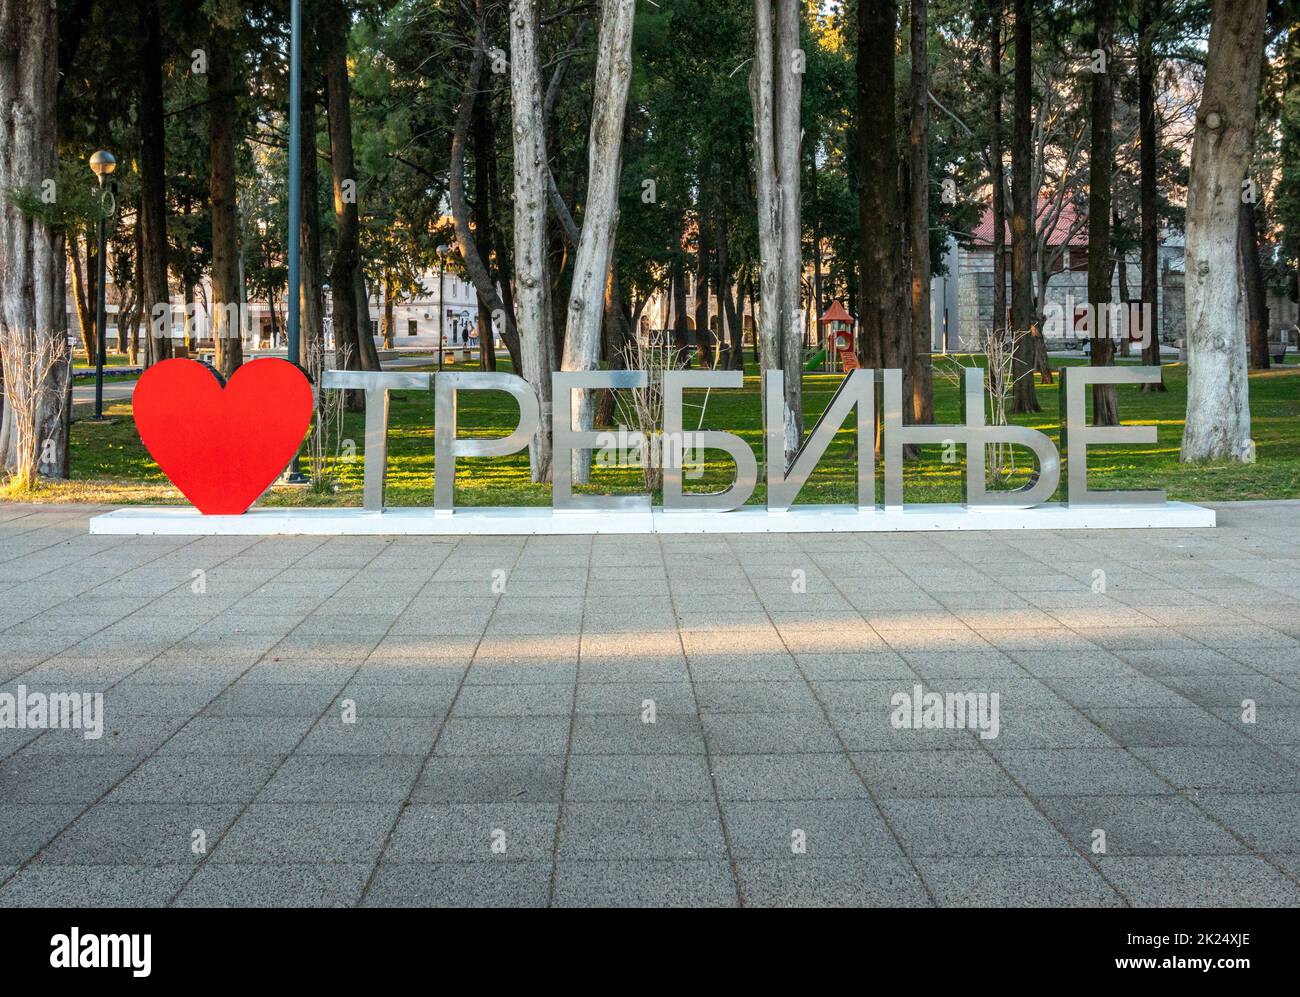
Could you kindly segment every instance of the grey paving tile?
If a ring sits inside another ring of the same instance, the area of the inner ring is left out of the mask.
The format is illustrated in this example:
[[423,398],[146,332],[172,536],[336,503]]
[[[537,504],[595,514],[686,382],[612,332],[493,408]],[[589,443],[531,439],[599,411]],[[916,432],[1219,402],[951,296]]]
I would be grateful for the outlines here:
[[985,752],[935,751],[860,752],[851,755],[855,764],[876,798],[980,797],[1021,796],[1021,792]]
[[1115,741],[1088,717],[1071,708],[1062,709],[1018,710],[1000,714],[997,738],[987,740],[987,746],[1005,749],[1059,748],[1095,748],[1114,747]]
[[209,864],[199,870],[176,899],[178,907],[264,908],[351,907],[359,901],[371,871],[369,864],[269,865]]
[[566,800],[578,802],[659,801],[695,801],[713,799],[713,789],[704,757],[699,755],[575,755],[570,758],[565,793]]
[[522,684],[484,685],[466,684],[457,697],[451,714],[456,717],[537,717],[568,716],[572,710],[573,696],[572,687],[559,684],[526,685]]
[[401,806],[394,802],[377,803],[317,804],[289,803],[257,803],[250,805],[210,856],[210,862],[245,864],[249,863],[288,864],[335,862],[374,862]]
[[406,682],[394,685],[367,682],[353,681],[342,689],[326,716],[342,719],[344,702],[351,704],[350,714],[358,719],[367,719],[375,716],[413,718],[440,720],[446,715],[456,694],[455,682]]
[[392,801],[399,802],[405,799],[418,774],[422,759],[411,755],[329,755],[305,754],[287,758],[256,798],[259,803],[368,802]]
[[795,655],[795,661],[800,672],[810,681],[864,681],[914,678],[915,673],[911,666],[897,653],[889,651],[871,651],[855,653],[801,653]]
[[232,804],[134,804],[106,802],[96,805],[69,827],[39,855],[37,862],[64,865],[110,865],[163,866],[199,862],[239,813],[239,806]]
[[553,851],[559,806],[549,803],[512,803],[436,804],[412,804],[404,809],[384,855],[385,862],[500,862],[541,861],[549,858]]
[[254,754],[282,754],[292,750],[311,726],[314,718],[310,716],[221,717],[199,716],[190,721],[161,747],[161,753],[229,755]]
[[1185,708],[1091,708],[1086,711],[1087,716],[1117,742],[1126,747],[1168,747],[1206,745],[1243,745],[1247,743],[1244,734],[1221,722],[1209,711],[1189,705]]
[[943,728],[925,729],[897,728],[891,723],[890,711],[878,709],[869,712],[849,709],[830,709],[829,715],[830,722],[847,748],[854,751],[979,750],[978,742],[967,730]]
[[696,682],[701,685],[715,683],[800,682],[801,676],[793,657],[786,653],[757,653],[736,655],[694,654],[688,656],[691,673]]
[[656,717],[653,723],[643,722],[640,716],[583,716],[575,719],[572,736],[572,753],[577,754],[632,754],[636,755],[663,754],[702,754],[706,747],[700,721],[693,715],[667,714]]
[[275,685],[263,683],[252,683],[242,680],[229,688],[213,701],[203,712],[206,717],[250,718],[317,717],[328,707],[346,680],[346,676],[341,676],[336,683],[328,685],[307,684]]
[[1156,709],[1185,708],[1195,704],[1161,682],[1144,676],[1131,677],[1080,679],[1053,678],[1045,680],[1057,694],[1074,706],[1083,709],[1114,707]]
[[426,717],[380,716],[367,714],[350,723],[343,722],[338,715],[327,715],[318,720],[296,750],[298,754],[359,755],[412,755],[422,758],[430,751],[441,723],[441,717]]
[[584,681],[580,676],[575,701],[575,712],[580,715],[640,716],[650,703],[658,715],[677,714],[695,716],[696,706],[693,691],[688,681],[629,683],[598,682]]
[[1237,792],[1300,792],[1300,764],[1289,762],[1264,748],[1224,746],[1208,747],[1182,747],[1167,748],[1133,748],[1133,753],[1141,758],[1165,779],[1180,789],[1196,791],[1222,789]]
[[716,805],[712,801],[695,803],[647,802],[573,802],[566,804],[559,839],[559,856],[561,860],[599,861],[604,860],[712,859],[725,860],[727,856],[721,823]]
[[840,742],[822,712],[796,711],[784,714],[709,714],[704,717],[705,736],[714,754],[784,754],[800,752],[830,753],[840,750]]
[[758,859],[782,859],[795,856],[823,859],[850,856],[901,856],[901,852],[873,803],[866,799],[849,800],[751,801],[725,800],[721,803],[733,854],[737,860]]
[[[1182,796],[1104,796],[1044,797],[1041,806],[1077,847],[1093,853],[1115,856],[1242,854],[1245,850],[1241,844],[1214,821]],[[1104,831],[1104,852],[1097,851],[1103,842],[1097,831]]]
[[144,867],[133,865],[83,866],[31,865],[21,871],[0,889],[0,907],[119,907],[128,908],[165,905],[191,874],[192,865]]
[[111,713],[106,702],[105,715],[101,736],[87,739],[85,730],[51,729],[32,741],[25,750],[26,755],[54,754],[77,758],[98,755],[123,755],[142,757],[152,753],[185,724],[185,718],[163,716],[125,717]]
[[51,805],[6,803],[0,804],[0,865],[14,866],[26,861],[79,815],[81,807],[75,804]]
[[556,866],[554,901],[555,906],[630,907],[721,907],[736,906],[738,902],[730,867],[724,861],[622,861],[594,862],[565,860]]
[[901,859],[856,857],[828,859],[815,858],[810,855],[776,859],[739,861],[737,865],[746,906],[765,907],[909,907],[930,906],[931,902],[921,881],[909,863]]
[[1101,857],[1098,862],[1108,878],[1136,907],[1295,907],[1300,901],[1300,888],[1263,860],[1250,856],[1202,856],[1191,857]]
[[245,803],[252,800],[280,763],[282,755],[254,755],[224,756],[213,754],[158,754],[146,760],[114,789],[105,800],[111,803]]
[[843,753],[822,754],[748,755],[717,756],[713,760],[713,769],[720,798],[727,800],[775,800],[854,799],[866,796],[866,791]]
[[366,907],[538,907],[547,906],[552,870],[551,862],[512,862],[486,863],[381,863],[363,902]]
[[1168,793],[1174,791],[1123,748],[1075,748],[1043,750],[996,748],[994,754],[1016,780],[1031,794],[1037,796],[1064,795],[1141,795]]
[[565,754],[571,721],[566,717],[533,717],[523,718],[477,717],[470,718],[452,716],[446,723],[436,750],[439,755],[492,754]]
[[932,891],[940,907],[1033,907],[1038,908],[1122,906],[1123,901],[1095,869],[1080,857],[1075,855],[1056,858],[1038,857],[999,858],[991,857],[949,859],[920,856],[916,861],[921,875]]
[[1203,793],[1197,795],[1197,802],[1228,828],[1242,837],[1250,848],[1262,852],[1300,852],[1300,793],[1251,794]]
[[1220,652],[1208,649],[1156,650],[1138,650],[1131,649],[1114,652],[1139,672],[1152,677],[1183,676],[1216,676],[1243,675],[1248,673],[1246,666]]
[[412,794],[414,802],[441,803],[536,802],[559,802],[564,776],[564,757],[557,755],[537,755],[511,754],[490,756],[436,756],[429,759]]
[[908,799],[889,799],[881,802],[881,807],[909,855],[939,857],[1059,856],[1073,853],[1067,841],[1023,798]]
[[532,661],[513,659],[485,662],[477,658],[465,676],[465,685],[492,684],[557,684],[571,690],[575,680],[578,665],[573,661],[557,661],[549,658]]
[[80,757],[52,754],[34,754],[25,751],[0,761],[0,800],[13,803],[89,803],[101,796],[137,765],[139,759],[122,755],[99,755]]

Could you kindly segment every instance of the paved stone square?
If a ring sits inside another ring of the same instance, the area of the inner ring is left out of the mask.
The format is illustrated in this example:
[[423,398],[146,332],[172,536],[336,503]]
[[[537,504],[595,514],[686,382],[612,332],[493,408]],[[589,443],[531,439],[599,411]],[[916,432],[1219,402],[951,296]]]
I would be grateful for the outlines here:
[[[86,535],[89,506],[0,506],[0,693],[103,693],[103,737],[71,730],[0,728],[0,905],[1158,905],[1297,905],[1300,887],[1300,503],[1223,504],[1217,530],[830,535],[495,538],[147,538]],[[899,726],[894,696],[998,693],[998,729]]]

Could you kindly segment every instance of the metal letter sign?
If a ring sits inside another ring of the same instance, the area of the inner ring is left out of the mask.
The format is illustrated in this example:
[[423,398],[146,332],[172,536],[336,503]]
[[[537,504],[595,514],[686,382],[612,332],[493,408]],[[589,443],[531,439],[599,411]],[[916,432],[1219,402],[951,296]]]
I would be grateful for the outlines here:
[[[766,507],[747,505],[759,479],[755,453],[740,435],[718,430],[685,430],[682,395],[689,389],[738,389],[744,384],[742,371],[670,370],[663,372],[663,508],[651,509],[648,496],[574,495],[573,470],[576,455],[604,446],[610,435],[573,425],[580,390],[645,390],[649,375],[636,369],[556,372],[552,379],[553,508],[472,509],[455,514],[455,479],[457,458],[505,456],[525,449],[543,424],[535,387],[513,374],[478,372],[415,373],[329,370],[321,388],[363,390],[366,398],[363,510],[258,508],[240,517],[274,475],[299,444],[310,412],[309,384],[299,369],[282,361],[255,361],[242,367],[226,389],[202,367],[189,361],[165,361],[144,374],[136,393],[136,418],[149,451],[198,510],[125,509],[92,519],[92,533],[285,533],[410,532],[414,533],[792,531],[1213,526],[1213,511],[1166,500],[1163,491],[1103,491],[1087,487],[1087,459],[1089,446],[1156,442],[1153,426],[1089,427],[1084,392],[1090,384],[1139,384],[1159,380],[1159,367],[1066,367],[1061,372],[1061,450],[1043,433],[1029,427],[987,424],[983,369],[964,370],[961,425],[905,425],[901,370],[854,370],[844,378],[821,416],[787,463],[783,422],[784,374],[777,370],[763,372]],[[434,509],[385,509],[389,392],[431,389],[435,397]],[[967,453],[963,502],[959,505],[904,505],[903,448],[923,444],[961,444]],[[853,414],[856,433],[856,504],[795,506],[796,499],[837,433]],[[505,392],[519,404],[519,421],[505,437],[460,437],[456,395],[465,390]],[[720,492],[685,492],[683,485],[684,454],[723,451],[736,465],[734,481]],[[1027,485],[1014,489],[989,488],[986,447],[1011,444],[1032,451],[1037,466]],[[189,432],[239,410],[243,435]],[[231,438],[238,454],[217,458],[203,442]],[[1060,483],[1063,459],[1068,473],[1064,503],[1051,503]],[[877,503],[877,442],[883,458],[883,494]],[[267,458],[244,473],[247,452]],[[207,483],[205,468],[218,470],[217,481]],[[183,404],[184,418],[167,414]],[[646,426],[627,436],[640,440]]]

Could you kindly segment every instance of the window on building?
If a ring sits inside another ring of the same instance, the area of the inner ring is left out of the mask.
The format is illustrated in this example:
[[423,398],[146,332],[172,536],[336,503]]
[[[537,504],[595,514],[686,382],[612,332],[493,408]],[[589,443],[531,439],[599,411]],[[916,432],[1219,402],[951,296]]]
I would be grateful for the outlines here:
[[417,320],[408,320],[408,336],[416,336],[418,333],[418,324]]
[[370,320],[371,334],[373,336],[379,336],[379,325],[378,320]]

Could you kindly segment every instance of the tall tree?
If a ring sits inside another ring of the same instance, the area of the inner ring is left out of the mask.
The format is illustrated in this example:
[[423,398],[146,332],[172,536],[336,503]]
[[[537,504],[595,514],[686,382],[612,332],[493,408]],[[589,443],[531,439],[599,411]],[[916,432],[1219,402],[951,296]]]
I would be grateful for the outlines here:
[[168,249],[166,192],[165,115],[162,78],[163,52],[158,0],[142,0],[137,7],[141,42],[140,57],[139,131],[140,141],[139,165],[141,188],[138,224],[142,231],[141,267],[143,274],[146,313],[149,317],[149,335],[146,342],[145,365],[171,356],[170,295],[168,280]]
[[[349,12],[342,0],[330,0],[324,12],[325,79],[327,95],[336,239],[330,277],[336,367],[352,369],[379,370],[378,356],[370,330],[368,313],[363,320],[361,313],[366,307],[364,291],[358,299],[358,279],[360,275],[358,208],[352,134],[351,95],[348,66]],[[364,405],[364,393],[356,392],[352,394],[352,407],[358,409]]]
[[907,315],[899,313],[901,259],[899,186],[900,168],[896,139],[897,127],[894,51],[897,22],[897,4],[892,0],[860,0],[858,7],[856,126],[858,177],[858,215],[861,255],[861,350],[868,367],[904,369],[904,395],[911,394],[911,330]]
[[[1112,75],[1114,11],[1113,0],[1094,0],[1095,44],[1089,68],[1090,90],[1090,149],[1088,215],[1088,301],[1096,310],[1096,318],[1091,329],[1090,365],[1113,366],[1115,344],[1110,335],[1109,307],[1112,299],[1111,195],[1113,94]],[[1093,425],[1110,426],[1118,424],[1116,392],[1114,385],[1093,385]]]
[[755,61],[749,80],[753,108],[758,227],[761,261],[760,364],[764,370],[784,369],[784,460],[787,465],[793,460],[802,439],[802,362],[803,326],[801,308],[800,141],[800,110],[803,64],[799,37],[800,3],[796,0],[755,0]]
[[[618,199],[626,107],[631,74],[631,49],[636,0],[604,0],[599,30],[592,113],[588,145],[588,185],[580,237],[577,248],[566,322],[562,367],[569,371],[593,370],[599,368],[609,269],[618,220]],[[577,391],[571,396],[571,424],[584,431],[592,430],[594,418],[594,404],[592,391]],[[590,477],[591,450],[578,450],[573,453],[573,480],[584,484]]]
[[1185,285],[1188,358],[1188,399],[1181,453],[1182,461],[1217,459],[1252,460],[1243,299],[1239,249],[1240,199],[1252,152],[1263,49],[1266,0],[1214,0],[1203,92],[1196,116],[1186,210]]
[[[1138,37],[1138,78],[1140,169],[1139,190],[1141,226],[1141,302],[1150,309],[1149,340],[1143,350],[1143,364],[1160,367],[1159,236],[1157,172],[1159,134],[1155,96],[1155,84],[1158,62],[1155,52],[1155,36],[1160,15],[1160,0],[1139,0]],[[1166,391],[1162,373],[1160,381],[1143,385],[1143,391]]]
[[990,20],[989,66],[992,83],[989,89],[990,134],[989,153],[989,166],[992,197],[993,314],[991,333],[996,336],[1005,336],[1007,311],[1006,294],[1006,190],[1002,125],[1003,114],[1001,49],[1002,45],[1002,2],[998,0]]
[[1253,199],[1243,197],[1240,207],[1239,243],[1245,304],[1248,369],[1267,369],[1271,366],[1268,346],[1269,318],[1266,281],[1261,260],[1259,213],[1258,206]]
[[1013,411],[1023,413],[1040,411],[1034,379],[1038,317],[1033,282],[1033,262],[1037,213],[1033,189],[1033,113],[1031,80],[1032,68],[1032,26],[1029,0],[1013,0],[1014,16],[1014,71],[1013,86],[1011,247],[1012,251],[1012,326],[1016,337],[1012,368],[1013,378]]
[[319,77],[319,61],[315,33],[307,26],[303,40],[301,116],[303,149],[302,160],[302,205],[299,237],[301,241],[300,274],[300,354],[297,361],[305,367],[314,360],[323,363],[324,328],[320,225],[319,178],[317,136]]
[[235,40],[229,26],[221,20],[222,12],[216,12],[211,22],[208,42],[209,180],[212,241],[211,274],[213,305],[213,334],[217,368],[223,377],[230,377],[242,361],[242,326],[239,229],[235,193],[235,134],[238,124],[236,94],[241,89],[231,50]]
[[[55,111],[58,80],[58,37],[56,8],[46,0],[0,0],[0,342],[6,369],[1,377],[6,394],[0,405],[0,468],[37,467],[49,476],[67,477],[70,367],[66,343],[63,234],[59,227],[16,204],[20,192],[36,200],[45,184],[58,176]],[[17,375],[17,368],[28,366],[40,379]],[[23,408],[32,412],[31,420],[14,418]],[[17,397],[34,390],[39,397]]]
[[934,419],[931,355],[932,337],[930,242],[929,121],[928,0],[912,0],[910,24],[911,68],[911,118],[909,132],[909,175],[911,259],[911,320],[913,372],[912,414],[916,423],[931,423]]
[[530,446],[530,463],[533,481],[550,481],[552,452],[550,429],[552,409],[551,373],[554,369],[554,348],[548,257],[547,207],[550,172],[547,160],[539,66],[537,0],[510,0],[511,84],[513,119],[514,214],[516,302],[523,375],[538,395],[542,423]]

